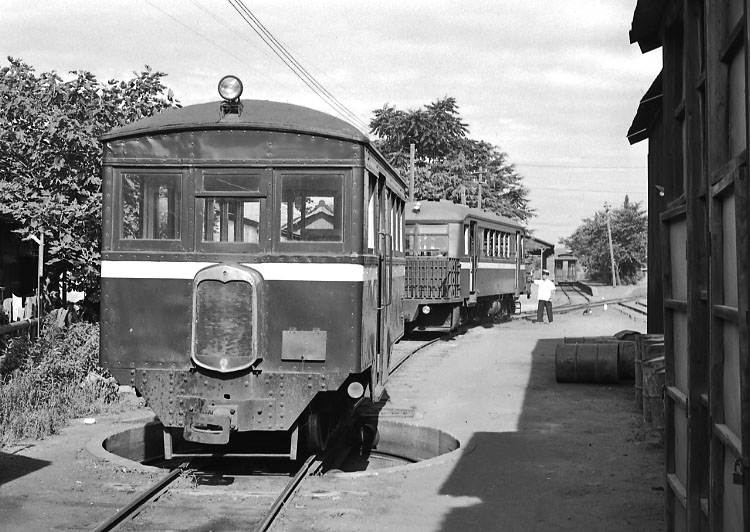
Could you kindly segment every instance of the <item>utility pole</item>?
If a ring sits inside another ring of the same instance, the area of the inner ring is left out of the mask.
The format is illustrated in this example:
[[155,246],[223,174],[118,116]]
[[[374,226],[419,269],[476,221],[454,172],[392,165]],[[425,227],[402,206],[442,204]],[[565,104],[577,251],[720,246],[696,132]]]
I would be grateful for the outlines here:
[[41,336],[42,329],[41,325],[42,307],[42,299],[41,290],[43,274],[44,258],[44,235],[41,231],[38,238],[34,235],[30,235],[25,238],[25,240],[33,240],[38,246],[37,284],[36,294],[37,298],[37,311],[38,325],[37,334]]
[[612,286],[615,287],[617,286],[616,270],[615,263],[611,230],[609,209],[609,205],[605,203],[606,222],[611,262],[612,280]]
[[409,200],[410,202],[414,202],[414,186],[415,188],[414,179],[414,172],[415,150],[415,144],[411,142],[410,147],[410,186],[409,191],[410,195]]
[[478,173],[478,209],[482,210],[482,185],[483,169],[481,166]]

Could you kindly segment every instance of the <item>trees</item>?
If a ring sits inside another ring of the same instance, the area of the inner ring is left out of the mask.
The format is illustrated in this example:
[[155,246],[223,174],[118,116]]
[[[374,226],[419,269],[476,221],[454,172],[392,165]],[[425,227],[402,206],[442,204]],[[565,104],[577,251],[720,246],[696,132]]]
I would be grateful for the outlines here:
[[98,137],[112,128],[179,104],[161,82],[165,74],[146,68],[130,80],[99,83],[93,74],[83,71],[71,72],[72,78],[66,81],[53,71],[37,75],[32,67],[17,59],[8,57],[9,65],[0,69],[0,213],[11,218],[20,225],[20,236],[44,234],[46,249],[45,269],[53,283],[66,273],[69,288],[84,290],[90,295],[98,295],[101,221],[101,149]]
[[377,146],[394,166],[405,175],[409,173],[410,144],[415,143],[415,198],[431,200],[444,199],[460,201],[463,189],[467,204],[477,206],[479,186],[482,191],[482,208],[522,221],[528,220],[533,214],[527,198],[528,192],[514,166],[508,162],[508,156],[497,147],[487,142],[468,138],[468,126],[461,120],[456,101],[453,97],[446,97],[427,105],[422,109],[402,111],[388,105],[376,110],[370,124],[372,133],[378,136]]
[[619,282],[626,284],[634,284],[640,277],[642,268],[646,263],[647,241],[647,215],[638,202],[632,204],[626,195],[622,207],[608,211],[607,207],[595,213],[594,217],[585,219],[572,235],[560,242],[567,247],[577,256],[592,278],[611,281],[611,263],[606,221],[609,215],[612,234],[612,240],[616,270]]

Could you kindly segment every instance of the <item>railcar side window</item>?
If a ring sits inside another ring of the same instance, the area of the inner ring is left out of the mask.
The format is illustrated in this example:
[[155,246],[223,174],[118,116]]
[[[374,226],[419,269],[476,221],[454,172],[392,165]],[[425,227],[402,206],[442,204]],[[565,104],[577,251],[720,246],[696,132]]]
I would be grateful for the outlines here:
[[377,178],[373,175],[368,173],[369,178],[368,181],[368,224],[367,222],[368,230],[368,234],[367,247],[370,252],[375,252],[375,242],[376,238],[375,236],[377,232],[375,207],[376,199]]
[[415,230],[414,226],[410,226],[406,226],[405,231],[405,251],[406,255],[415,255]]
[[121,239],[158,240],[180,240],[180,215],[181,175],[122,173]]
[[281,188],[280,223],[280,241],[285,242],[298,241],[341,242],[343,238],[343,177],[339,175],[284,175],[282,179]]

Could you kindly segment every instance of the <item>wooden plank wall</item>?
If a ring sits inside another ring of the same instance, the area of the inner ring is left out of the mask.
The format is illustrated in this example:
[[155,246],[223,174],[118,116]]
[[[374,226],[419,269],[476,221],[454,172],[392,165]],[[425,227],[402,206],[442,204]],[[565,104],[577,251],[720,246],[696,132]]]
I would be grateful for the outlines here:
[[[750,17],[747,0],[667,0],[658,36],[664,50],[662,117],[651,130],[649,161],[649,207],[660,213],[660,231],[649,231],[650,249],[662,249],[663,320],[666,353],[665,500],[668,531],[727,532],[750,530],[750,219],[750,190],[748,168],[750,52]],[[665,187],[664,199],[656,198],[655,183]]]

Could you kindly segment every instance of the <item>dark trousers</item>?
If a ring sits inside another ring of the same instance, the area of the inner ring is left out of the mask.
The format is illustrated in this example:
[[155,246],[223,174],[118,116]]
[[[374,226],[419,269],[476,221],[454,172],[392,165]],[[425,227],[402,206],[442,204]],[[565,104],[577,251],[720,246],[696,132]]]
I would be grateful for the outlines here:
[[543,317],[544,309],[546,308],[547,315],[549,323],[553,322],[552,304],[551,301],[547,301],[539,300],[538,302],[537,317],[537,322],[543,322]]

